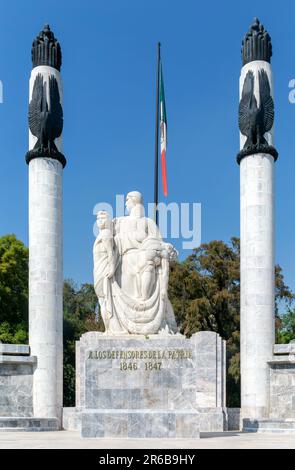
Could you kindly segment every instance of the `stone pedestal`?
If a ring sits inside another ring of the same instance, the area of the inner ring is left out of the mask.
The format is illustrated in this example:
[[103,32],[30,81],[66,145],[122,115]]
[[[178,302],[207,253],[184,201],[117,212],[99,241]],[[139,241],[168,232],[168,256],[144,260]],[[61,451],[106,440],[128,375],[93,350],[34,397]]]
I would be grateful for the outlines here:
[[0,344],[0,432],[15,431],[54,431],[59,429],[59,422],[57,418],[47,419],[40,417],[33,417],[33,375],[38,359],[34,356],[30,355],[30,349],[29,345]]
[[274,346],[274,355],[269,363],[270,373],[270,419],[292,420],[294,424],[294,431],[295,429],[295,343],[291,343],[289,344],[279,344]]
[[83,437],[123,437],[156,438],[161,437],[176,438],[199,438],[200,424],[207,424],[207,430],[223,430],[225,419],[224,413],[225,399],[225,345],[217,334],[210,332],[200,332],[187,339],[181,335],[165,335],[110,337],[98,332],[84,334],[77,346],[77,409],[81,416],[81,432]]
[[240,77],[239,123],[240,137],[240,151],[236,159],[240,165],[240,295],[240,313],[241,325],[240,329],[241,389],[241,418],[246,419],[263,419],[268,417],[269,409],[269,377],[268,362],[271,358],[275,339],[275,316],[274,241],[275,234],[274,207],[275,190],[274,183],[274,163],[279,155],[274,146],[274,90],[271,64],[272,48],[270,35],[258,19],[254,18],[253,22],[242,41],[242,58],[243,64]]
[[29,151],[26,155],[26,161],[29,166],[29,340],[32,354],[38,358],[33,378],[33,407],[34,417],[48,418],[57,420],[61,428],[63,396],[63,244],[62,221],[62,175],[66,160],[62,152],[63,109],[62,111],[63,91],[60,71],[61,65],[61,47],[48,24],[43,29],[33,41],[31,54],[33,65],[30,78],[29,91]]
[[26,345],[0,344],[0,417],[33,417],[33,402],[32,398],[33,378],[33,372],[37,362],[36,357],[30,355],[30,348]]
[[295,433],[295,343],[289,344],[276,344],[273,349],[274,354],[268,364],[269,372],[269,393],[270,399],[269,414],[267,419],[243,419],[243,430],[250,432],[268,432]]

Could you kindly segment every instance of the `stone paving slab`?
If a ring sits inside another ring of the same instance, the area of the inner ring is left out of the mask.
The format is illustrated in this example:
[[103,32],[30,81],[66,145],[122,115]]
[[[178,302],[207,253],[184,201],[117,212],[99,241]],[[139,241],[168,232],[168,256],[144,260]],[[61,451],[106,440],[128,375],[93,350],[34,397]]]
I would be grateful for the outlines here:
[[136,449],[229,449],[249,449],[253,448],[268,449],[295,449],[295,436],[284,434],[266,434],[225,432],[221,433],[201,433],[201,439],[146,439],[142,440],[138,439],[93,439],[81,438],[78,432],[68,431],[61,431],[57,432],[46,432],[38,433],[22,432],[14,433],[4,432],[0,434],[0,449]]

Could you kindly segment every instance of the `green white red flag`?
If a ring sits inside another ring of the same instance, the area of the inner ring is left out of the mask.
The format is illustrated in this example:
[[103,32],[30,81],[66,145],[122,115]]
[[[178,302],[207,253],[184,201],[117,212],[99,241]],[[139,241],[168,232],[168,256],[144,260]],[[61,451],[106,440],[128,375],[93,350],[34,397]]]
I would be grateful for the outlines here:
[[165,101],[164,84],[163,79],[162,64],[160,70],[160,133],[161,155],[162,181],[163,192],[166,197],[168,194],[167,178],[166,161],[167,137],[167,123],[166,108]]

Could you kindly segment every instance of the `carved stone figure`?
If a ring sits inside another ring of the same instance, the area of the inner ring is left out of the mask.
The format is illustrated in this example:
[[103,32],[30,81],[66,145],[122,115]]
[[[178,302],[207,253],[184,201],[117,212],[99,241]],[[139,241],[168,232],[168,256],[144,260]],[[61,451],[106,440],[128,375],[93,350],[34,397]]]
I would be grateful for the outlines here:
[[169,274],[169,262],[177,257],[177,253],[171,244],[164,243],[157,227],[153,220],[144,217],[144,211],[142,197],[138,191],[128,193],[126,200],[126,207],[129,212],[128,216],[110,220],[107,213],[103,211],[98,213],[97,222],[100,232],[94,244],[94,282],[95,290],[100,302],[101,312],[107,334],[155,334],[161,332],[173,333],[177,331],[173,310],[168,298],[167,293]]

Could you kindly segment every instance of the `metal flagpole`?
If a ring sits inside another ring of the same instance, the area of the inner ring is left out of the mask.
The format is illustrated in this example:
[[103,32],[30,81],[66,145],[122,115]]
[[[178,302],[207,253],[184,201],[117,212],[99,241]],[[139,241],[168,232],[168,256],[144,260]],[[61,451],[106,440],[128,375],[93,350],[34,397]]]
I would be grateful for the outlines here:
[[155,156],[154,179],[154,219],[156,224],[158,225],[158,208],[157,210],[158,202],[158,160],[159,138],[159,92],[160,70],[160,49],[161,45],[159,41],[158,46],[157,71],[156,100],[156,117],[155,140]]

